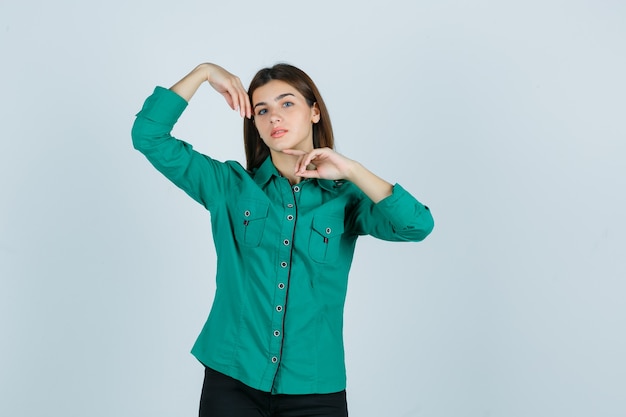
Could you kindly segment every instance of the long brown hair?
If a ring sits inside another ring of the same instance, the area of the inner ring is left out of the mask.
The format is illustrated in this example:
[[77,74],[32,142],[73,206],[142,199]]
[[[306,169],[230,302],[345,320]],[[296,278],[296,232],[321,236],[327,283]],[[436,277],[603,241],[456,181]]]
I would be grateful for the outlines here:
[[[334,138],[329,114],[320,93],[311,78],[303,71],[298,68],[288,64],[280,63],[268,68],[260,69],[252,79],[248,91],[250,101],[255,90],[273,80],[279,80],[287,83],[296,89],[305,99],[308,105],[312,108],[316,103],[320,113],[320,120],[313,125],[313,148],[325,147],[334,148]],[[250,171],[260,166],[270,153],[269,149],[260,136],[253,119],[244,118],[244,145],[246,157],[246,168]]]

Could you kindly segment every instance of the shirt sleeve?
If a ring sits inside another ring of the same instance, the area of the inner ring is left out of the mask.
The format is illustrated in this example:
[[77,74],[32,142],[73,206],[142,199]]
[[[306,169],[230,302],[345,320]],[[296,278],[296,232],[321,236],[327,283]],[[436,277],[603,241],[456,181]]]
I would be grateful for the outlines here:
[[363,235],[368,234],[380,239],[391,241],[421,241],[429,235],[434,226],[434,221],[429,208],[421,203],[403,188],[399,184],[395,184],[391,195],[375,204],[364,195],[352,214],[351,219],[353,232]]
[[208,209],[213,204],[224,195],[224,190],[228,187],[231,171],[228,166],[194,150],[190,144],[175,138],[171,135],[171,131],[188,104],[183,98],[170,90],[162,87],[156,87],[153,94],[147,98],[141,110],[137,115],[131,133],[134,148],[143,153],[153,166],[166,177],[190,196]]

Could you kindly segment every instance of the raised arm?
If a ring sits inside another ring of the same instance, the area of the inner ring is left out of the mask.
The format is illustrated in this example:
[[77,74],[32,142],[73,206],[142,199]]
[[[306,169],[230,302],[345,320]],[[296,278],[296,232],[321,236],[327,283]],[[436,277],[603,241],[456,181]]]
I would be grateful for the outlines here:
[[173,127],[187,106],[189,101],[203,82],[208,81],[210,85],[224,97],[231,108],[238,111],[242,117],[249,116],[251,111],[247,93],[238,78],[217,65],[205,63],[198,66],[177,83],[169,89],[157,87],[152,95],[147,98],[133,125],[131,133],[134,147],[145,155],[154,167],[193,198],[208,208],[214,203],[224,197],[226,191],[232,185],[228,182],[231,171],[226,165],[194,150],[191,144],[174,138],[171,134]]

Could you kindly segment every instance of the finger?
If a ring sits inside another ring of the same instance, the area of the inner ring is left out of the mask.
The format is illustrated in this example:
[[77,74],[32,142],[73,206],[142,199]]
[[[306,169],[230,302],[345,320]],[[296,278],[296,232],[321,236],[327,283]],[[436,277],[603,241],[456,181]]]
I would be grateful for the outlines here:
[[231,85],[228,88],[228,92],[233,102],[233,110],[240,112],[241,103],[240,102],[240,97],[238,89],[235,86]]
[[235,105],[231,95],[230,95],[228,91],[221,93],[225,99],[230,108],[234,110],[235,109]]
[[306,155],[307,154],[303,154],[299,156],[294,169],[295,173],[297,174],[306,170],[306,165],[303,165],[303,161]]
[[300,150],[290,149],[286,149],[288,150],[283,150],[284,153],[289,154],[294,156],[298,156],[298,158],[295,164],[294,165],[294,171],[297,175],[298,172],[302,172],[306,170],[308,164],[304,162],[308,153],[304,151]]
[[302,162],[304,169],[316,159],[320,156],[320,150],[318,149],[314,149],[314,150],[308,153]]
[[236,76],[231,75],[231,77],[228,81],[227,86],[226,84],[226,89],[231,98],[232,102],[232,109],[239,112],[241,115],[241,106],[242,104],[240,98],[240,86],[241,84],[239,80]]
[[252,118],[253,112],[253,111],[249,95],[248,95],[246,91],[246,95],[245,100],[246,98],[247,112],[248,118]]
[[243,97],[244,95],[240,82],[238,82],[239,85],[237,85],[233,86],[233,95],[235,99],[236,105],[236,106],[235,110],[238,111],[241,117],[244,117],[245,113],[245,102]]
[[306,169],[302,171],[297,173],[295,173],[299,176],[305,178],[321,178],[319,171],[315,170],[306,170]]
[[250,118],[251,116],[251,108],[248,95],[245,89],[242,86],[240,94],[241,98],[240,99],[241,105],[242,117],[245,117]]
[[252,109],[250,101],[250,98],[247,92],[247,91],[241,82],[242,81],[238,79],[241,95],[241,102],[245,117],[250,118],[252,117]]
[[234,110],[239,112],[241,117],[246,117],[249,111],[249,104],[247,104],[247,94],[241,88],[237,88],[233,90],[234,105],[235,104]]
[[310,170],[310,165],[311,163],[308,152],[307,154],[301,156],[299,160],[299,168],[298,172],[301,173],[305,173]]

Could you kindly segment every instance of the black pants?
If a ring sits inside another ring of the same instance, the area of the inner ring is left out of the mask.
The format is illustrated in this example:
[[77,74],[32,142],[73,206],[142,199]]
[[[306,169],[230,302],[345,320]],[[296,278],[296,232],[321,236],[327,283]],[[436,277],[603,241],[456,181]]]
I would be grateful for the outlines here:
[[199,417],[344,417],[348,416],[345,390],[338,393],[297,395],[274,394],[254,389],[237,380],[209,368],[206,368],[200,403]]

